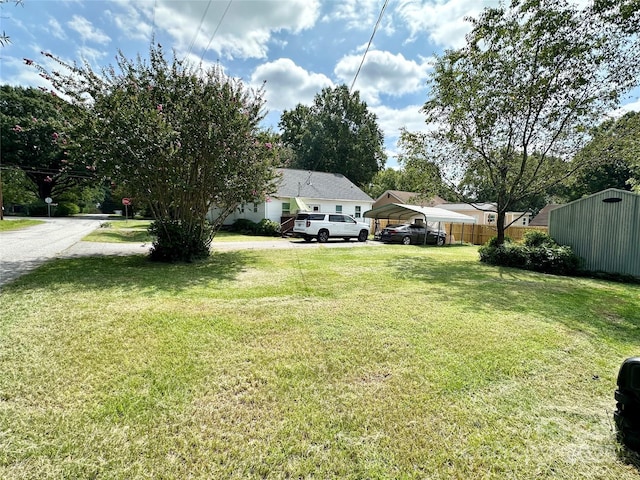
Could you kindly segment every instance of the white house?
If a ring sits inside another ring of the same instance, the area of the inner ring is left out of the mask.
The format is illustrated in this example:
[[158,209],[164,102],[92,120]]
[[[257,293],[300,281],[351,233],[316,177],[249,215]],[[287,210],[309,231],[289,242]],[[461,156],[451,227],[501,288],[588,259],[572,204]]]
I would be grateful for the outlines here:
[[[279,178],[276,191],[267,196],[266,201],[262,203],[251,203],[242,205],[224,220],[224,225],[231,225],[238,219],[247,219],[257,223],[264,219],[269,219],[282,225],[290,222],[299,210],[347,214],[357,218],[362,218],[362,214],[371,208],[374,200],[341,174],[282,168],[277,169]],[[210,216],[216,211],[214,206]]]
[[[436,207],[474,217],[478,225],[495,225],[497,217],[497,205],[494,203],[476,203],[472,204],[462,203],[442,203]],[[505,224],[508,225],[514,222],[512,226],[528,226],[529,222],[531,218],[531,214],[527,212],[514,212],[510,211],[505,213]]]

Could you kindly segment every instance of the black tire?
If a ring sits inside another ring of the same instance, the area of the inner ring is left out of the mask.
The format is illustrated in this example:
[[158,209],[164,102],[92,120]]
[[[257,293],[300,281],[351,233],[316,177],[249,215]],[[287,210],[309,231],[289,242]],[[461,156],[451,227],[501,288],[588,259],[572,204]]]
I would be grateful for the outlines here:
[[410,245],[411,243],[411,238],[410,236],[406,236],[404,237],[403,237],[401,242],[402,242],[403,245]]
[[306,235],[303,237],[305,242],[309,242],[311,241],[313,237]]
[[436,241],[436,245],[439,246],[443,246],[445,243],[445,238],[441,236],[438,236]]
[[614,399],[618,402],[622,404],[628,405],[632,403],[633,403],[632,398],[627,395],[619,390],[614,391]]
[[636,431],[625,431],[621,433],[622,441],[627,448],[636,452],[640,453],[640,432]]
[[329,232],[326,230],[320,230],[317,235],[317,239],[319,243],[325,243],[328,241],[329,237]]
[[343,240],[347,242],[351,241],[350,240],[350,237],[344,237]]
[[363,229],[364,230],[361,230],[358,236],[358,241],[361,242],[366,242],[368,238],[368,231]]

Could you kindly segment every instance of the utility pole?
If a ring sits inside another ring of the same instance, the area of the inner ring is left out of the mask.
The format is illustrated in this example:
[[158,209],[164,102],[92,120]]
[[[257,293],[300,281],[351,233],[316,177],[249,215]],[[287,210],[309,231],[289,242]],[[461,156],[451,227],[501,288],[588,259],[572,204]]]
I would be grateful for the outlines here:
[[0,221],[4,220],[4,208],[2,190],[2,169],[1,158],[0,161]]

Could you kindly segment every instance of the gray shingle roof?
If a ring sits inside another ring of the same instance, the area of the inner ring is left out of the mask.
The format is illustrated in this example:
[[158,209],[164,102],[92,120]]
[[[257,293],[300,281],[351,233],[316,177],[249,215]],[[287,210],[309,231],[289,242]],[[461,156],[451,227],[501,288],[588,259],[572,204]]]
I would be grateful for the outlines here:
[[392,196],[397,199],[399,203],[410,204],[419,204],[425,206],[430,206],[430,207],[446,203],[444,199],[436,195],[426,199],[422,197],[420,193],[395,190],[387,190],[376,199],[376,203],[386,197]]
[[539,213],[530,221],[529,226],[549,226],[549,213],[562,205],[563,204],[548,204],[541,209]]
[[372,202],[374,200],[365,193],[342,174],[331,173],[292,169],[280,168],[276,170],[281,176],[277,190],[273,195],[280,197],[302,197],[307,199],[340,200],[346,200]]

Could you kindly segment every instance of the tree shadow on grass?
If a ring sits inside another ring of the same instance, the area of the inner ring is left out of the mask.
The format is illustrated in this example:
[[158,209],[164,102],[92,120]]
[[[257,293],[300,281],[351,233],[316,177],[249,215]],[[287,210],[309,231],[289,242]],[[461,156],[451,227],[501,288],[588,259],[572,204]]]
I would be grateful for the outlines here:
[[[430,295],[448,302],[455,300],[458,307],[471,312],[503,312],[517,314],[528,313],[555,323],[560,322],[572,330],[612,338],[625,343],[640,341],[640,287],[632,285],[610,289],[604,288],[594,294],[592,286],[587,280],[545,274],[509,268],[488,266],[477,261],[447,259],[442,261],[432,257],[398,256],[389,260],[388,265],[396,277],[423,282]],[[621,288],[629,293],[621,292]]]
[[18,279],[7,287],[13,290],[29,290],[47,286],[54,289],[58,286],[73,284],[79,289],[104,289],[121,288],[127,291],[166,291],[178,293],[194,286],[212,285],[221,282],[235,280],[241,272],[254,262],[255,256],[250,252],[238,251],[217,252],[207,259],[191,263],[177,263],[173,264],[150,261],[147,256],[138,255],[126,256],[112,256],[78,257],[54,260],[43,265],[30,274]]

